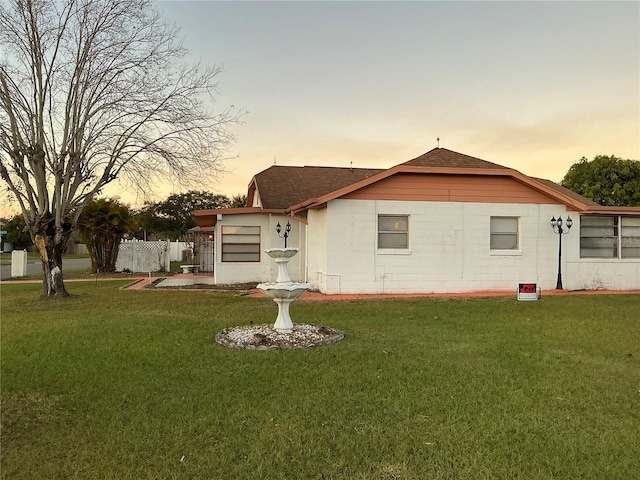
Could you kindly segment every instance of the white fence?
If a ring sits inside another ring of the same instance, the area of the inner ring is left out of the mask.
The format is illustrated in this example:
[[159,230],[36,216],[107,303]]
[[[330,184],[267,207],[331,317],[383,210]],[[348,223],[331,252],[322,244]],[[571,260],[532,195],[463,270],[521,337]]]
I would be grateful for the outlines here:
[[170,261],[182,261],[185,254],[184,250],[191,251],[190,243],[184,242],[156,241],[127,241],[123,240],[120,246],[118,257],[116,263],[116,271],[129,271],[134,273],[147,272],[170,271]]
[[192,263],[193,247],[192,242],[178,242],[170,241],[170,261],[174,261]]

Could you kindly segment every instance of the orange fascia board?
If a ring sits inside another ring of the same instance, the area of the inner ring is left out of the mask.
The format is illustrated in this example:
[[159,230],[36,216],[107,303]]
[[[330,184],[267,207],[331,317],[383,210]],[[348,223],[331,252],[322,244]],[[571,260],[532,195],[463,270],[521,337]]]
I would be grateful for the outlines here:
[[606,206],[590,206],[582,213],[589,214],[603,214],[622,215],[629,214],[636,215],[640,215],[640,207],[628,207]]
[[241,207],[239,208],[225,208],[217,209],[195,210],[192,214],[197,225],[201,227],[208,227],[216,225],[218,215],[230,215],[253,214],[284,214],[283,210],[279,209],[264,209],[257,207]]
[[[300,211],[303,211],[309,208],[317,208],[317,206],[318,198],[313,198],[304,201],[292,206],[287,209],[287,212],[290,212],[292,215]],[[312,206],[314,207],[309,207]]]
[[308,220],[305,219],[300,217],[294,216],[296,215],[292,212],[289,212],[289,217],[298,222],[304,225],[309,225],[309,224]]
[[263,209],[259,207],[240,207],[236,208],[222,208],[216,209],[196,210],[192,213],[194,217],[214,215],[220,214],[227,215],[232,215],[254,213],[280,213],[284,212],[280,209]]
[[399,165],[347,186],[318,198],[309,200],[293,206],[289,210],[294,213],[313,208],[320,208],[329,201],[343,196],[399,173],[444,174],[456,175],[501,176],[510,177],[578,211],[586,211],[587,205],[557,191],[515,170],[507,168],[468,168],[430,167]]

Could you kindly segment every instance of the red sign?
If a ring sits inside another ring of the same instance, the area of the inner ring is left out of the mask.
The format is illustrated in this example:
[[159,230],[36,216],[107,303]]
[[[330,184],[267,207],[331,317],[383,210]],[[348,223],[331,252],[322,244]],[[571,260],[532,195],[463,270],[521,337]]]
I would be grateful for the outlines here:
[[517,296],[518,300],[538,300],[538,293],[537,284],[533,283],[520,283],[518,286],[518,292]]

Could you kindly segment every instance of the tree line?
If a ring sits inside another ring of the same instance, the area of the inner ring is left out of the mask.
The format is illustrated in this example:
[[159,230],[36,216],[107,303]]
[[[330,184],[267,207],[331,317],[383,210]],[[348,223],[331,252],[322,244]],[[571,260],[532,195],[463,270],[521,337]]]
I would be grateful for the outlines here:
[[[79,217],[77,225],[77,240],[87,246],[92,262],[92,271],[109,272],[115,271],[115,265],[121,239],[158,240],[191,240],[188,230],[196,226],[191,212],[200,209],[233,208],[246,206],[246,195],[238,194],[230,197],[205,191],[192,190],[185,193],[173,194],[160,202],[145,202],[143,206],[137,209],[131,208],[116,198],[98,198],[90,200]],[[4,228],[7,232],[4,240],[11,243],[14,249],[33,249],[33,242],[22,213],[16,215],[6,220]]]

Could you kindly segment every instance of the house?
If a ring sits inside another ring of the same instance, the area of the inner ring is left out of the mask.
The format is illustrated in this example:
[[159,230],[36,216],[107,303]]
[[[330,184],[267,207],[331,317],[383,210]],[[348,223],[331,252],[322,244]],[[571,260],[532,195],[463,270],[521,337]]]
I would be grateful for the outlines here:
[[[506,167],[439,147],[418,157],[388,169],[272,166],[254,176],[249,185],[246,208],[194,211],[194,218],[200,229],[211,232],[215,240],[214,277],[216,283],[254,282],[274,280],[277,268],[263,250],[284,245],[284,227],[278,236],[276,225],[291,225],[287,246],[301,249],[288,266],[292,280],[309,282],[314,288],[325,294],[379,293],[446,293],[491,290],[515,290],[519,283],[535,283],[544,290],[556,288],[559,262],[565,290],[615,289],[620,290],[640,289],[640,207],[603,207],[550,181],[532,177]],[[550,225],[551,218],[572,219],[572,226],[565,235],[556,235]]]

